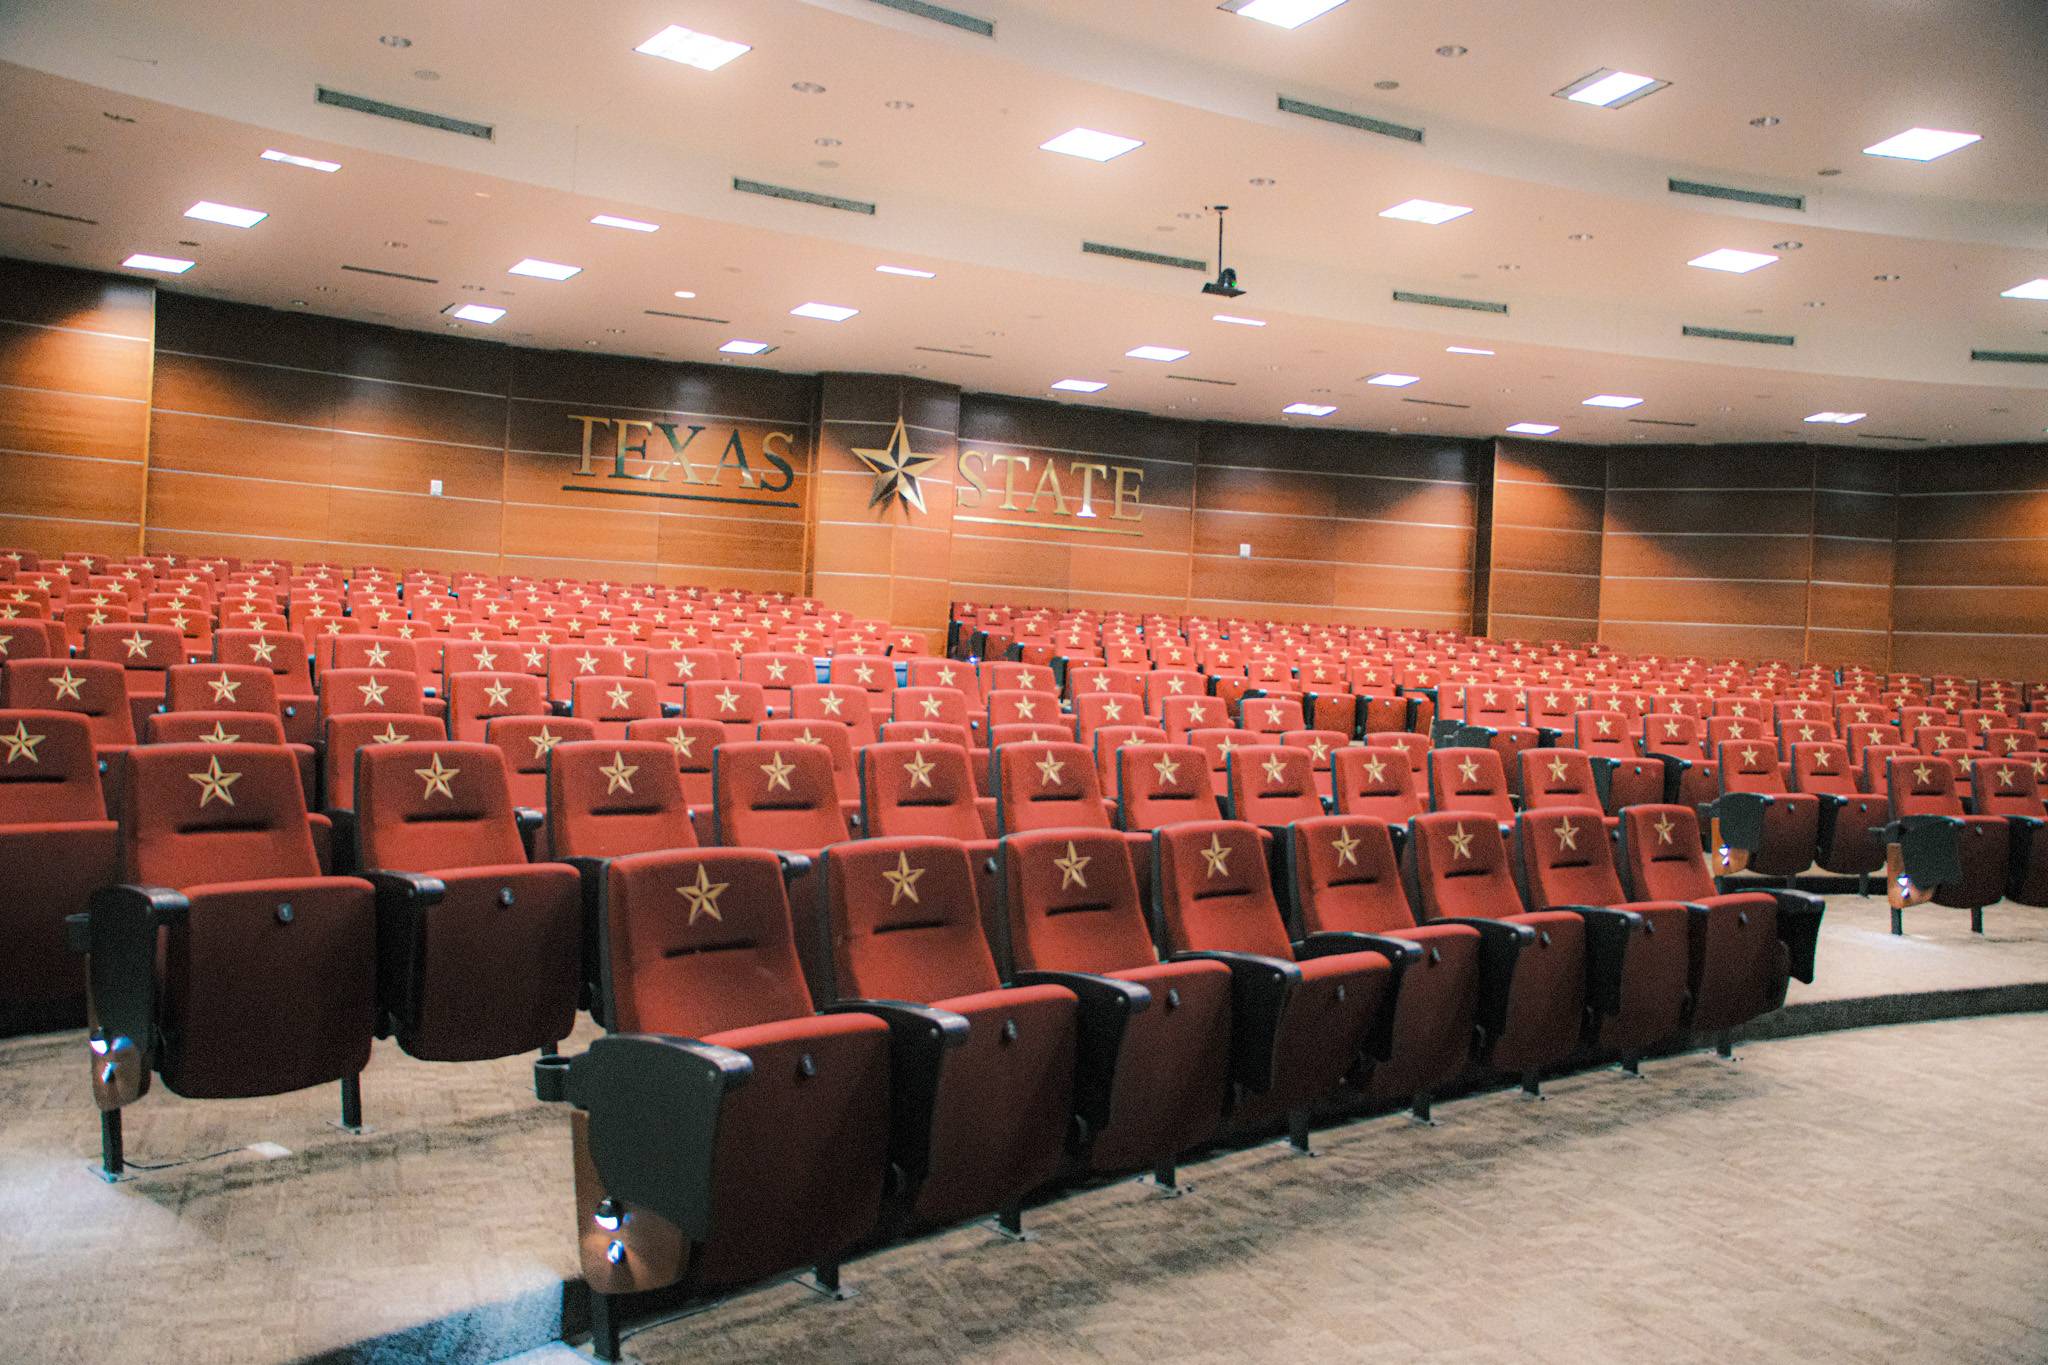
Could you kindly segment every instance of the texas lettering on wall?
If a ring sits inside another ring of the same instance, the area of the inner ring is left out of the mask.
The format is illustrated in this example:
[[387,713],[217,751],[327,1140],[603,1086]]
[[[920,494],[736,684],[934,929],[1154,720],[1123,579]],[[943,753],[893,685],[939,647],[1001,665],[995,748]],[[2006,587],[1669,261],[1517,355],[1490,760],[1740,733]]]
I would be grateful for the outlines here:
[[795,433],[782,430],[759,432],[729,422],[651,419],[569,414],[569,420],[582,424],[580,456],[562,490],[794,509],[800,503],[787,496],[795,482]]

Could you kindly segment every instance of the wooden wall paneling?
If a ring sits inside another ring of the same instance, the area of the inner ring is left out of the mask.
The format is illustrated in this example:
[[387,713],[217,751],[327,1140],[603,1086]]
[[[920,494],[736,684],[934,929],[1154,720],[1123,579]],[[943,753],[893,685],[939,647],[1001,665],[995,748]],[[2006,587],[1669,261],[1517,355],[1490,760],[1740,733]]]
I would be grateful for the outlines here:
[[1892,601],[1894,666],[1902,670],[2048,678],[2048,444],[1900,454],[1895,576]]
[[1606,457],[1598,448],[1506,440],[1495,442],[1489,537],[1488,619],[1492,634],[1500,638],[1590,640],[1597,638],[1600,612],[1601,557],[1606,475]]
[[1891,452],[1830,449],[1817,450],[1814,461],[1814,501],[1808,655],[1814,660],[1886,670],[1891,660],[1891,600],[1895,556],[1897,459]]

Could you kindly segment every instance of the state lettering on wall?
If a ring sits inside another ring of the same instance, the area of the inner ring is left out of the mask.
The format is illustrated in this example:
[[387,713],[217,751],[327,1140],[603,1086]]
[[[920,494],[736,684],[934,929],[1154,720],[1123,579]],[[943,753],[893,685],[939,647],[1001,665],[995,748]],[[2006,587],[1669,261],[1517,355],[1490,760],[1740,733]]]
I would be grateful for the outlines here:
[[965,448],[959,452],[955,520],[982,524],[1031,526],[1045,529],[1141,537],[1144,467],[1099,457],[1037,450],[1029,452]]
[[580,425],[580,451],[561,486],[561,491],[793,510],[801,506],[793,494],[801,453],[796,432],[707,418],[643,418],[570,412],[567,419]]

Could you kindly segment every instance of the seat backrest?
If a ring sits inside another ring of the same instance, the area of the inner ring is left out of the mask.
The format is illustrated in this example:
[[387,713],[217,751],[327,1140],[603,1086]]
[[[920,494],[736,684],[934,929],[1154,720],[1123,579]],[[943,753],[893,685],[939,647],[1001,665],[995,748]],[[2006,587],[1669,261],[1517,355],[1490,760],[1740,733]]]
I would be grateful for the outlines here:
[[1504,764],[1499,753],[1491,748],[1438,748],[1429,751],[1428,766],[1431,810],[1479,814],[1504,825],[1514,818],[1514,806],[1506,781]]
[[132,749],[126,762],[119,815],[124,880],[181,889],[199,885],[320,876],[296,757],[281,745],[153,744]]
[[186,660],[182,633],[171,625],[130,623],[125,625],[89,626],[85,633],[85,656],[90,659],[114,663],[131,672],[161,672]]
[[1226,758],[1226,776],[1231,812],[1235,819],[1261,826],[1279,826],[1324,813],[1308,750],[1277,744],[1250,744],[1232,747]]
[[1795,792],[1824,793],[1851,796],[1859,794],[1854,765],[1846,745],[1838,742],[1796,742],[1791,747],[1792,778],[1791,787]]
[[817,685],[817,671],[811,659],[800,653],[781,651],[769,651],[739,656],[739,680],[761,686],[764,690],[775,689],[786,692],[799,685]]
[[937,837],[873,837],[828,848],[823,856],[826,923],[835,990],[842,998],[895,999],[926,1003],[999,989],[1000,979],[984,935],[968,851],[961,841]]
[[1904,747],[1899,729],[1894,723],[1852,723],[1843,730],[1844,739],[1851,756],[1859,762],[1864,751],[1873,745],[1884,745]]
[[152,713],[146,717],[144,742],[151,745],[178,743],[284,745],[286,738],[281,719],[275,714],[227,711],[194,711]]
[[1283,917],[1273,893],[1259,827],[1242,822],[1217,820],[1177,824],[1154,831],[1152,850],[1153,923],[1156,941],[1169,953],[1203,949],[1254,953],[1290,961],[1293,956]]
[[1287,830],[1284,845],[1292,931],[1298,936],[1326,932],[1384,933],[1414,927],[1416,920],[1405,889],[1387,821],[1369,816],[1342,814],[1295,821]]
[[332,670],[366,670],[397,671],[418,674],[418,655],[411,641],[384,635],[360,634],[342,634],[319,638],[315,654],[325,687],[325,675]]
[[999,689],[989,692],[986,701],[986,724],[991,728],[1014,724],[1064,724],[1071,728],[1071,723],[1062,712],[1056,697],[1049,692]]
[[1110,825],[1094,762],[1088,750],[1079,744],[1062,742],[1032,742],[1001,745],[995,756],[998,829],[1005,834],[1042,829],[1108,829]]
[[[1835,742],[1839,737],[1832,723],[1828,720],[1800,719],[1781,719],[1778,728],[1780,751],[1789,757],[1792,745]],[[1804,709],[1811,711],[1818,709],[1807,705]]]
[[1117,754],[1124,746],[1166,743],[1167,737],[1164,730],[1149,724],[1103,726],[1083,735],[1083,742],[1089,745],[1094,755],[1100,788],[1107,794],[1117,790]]
[[658,740],[598,741],[584,740],[559,743],[550,752],[546,775],[546,799],[551,849],[556,857],[615,857],[697,845],[672,747]]
[[[614,1029],[698,1037],[812,1014],[813,1008],[797,953],[790,910],[776,853],[759,849],[696,849],[636,867],[616,863],[610,870],[615,892],[607,898],[604,967]],[[615,894],[620,882],[634,885],[634,894]]]
[[479,742],[432,741],[366,745],[356,751],[355,789],[361,867],[423,873],[437,871],[524,863],[526,859],[513,808],[503,753],[494,746]]
[[1960,725],[1937,724],[1923,724],[1913,731],[1913,744],[1923,754],[1936,754],[1945,750],[1959,750],[1969,747],[1969,734]]
[[1975,760],[1971,770],[1972,795],[1975,814],[2002,816],[2024,816],[2037,819],[2044,818],[2044,808],[2039,779],[2033,759],[1986,757]]
[[659,718],[662,714],[659,685],[652,680],[644,678],[612,677],[602,678],[585,677],[573,680],[571,714],[580,718],[622,724],[633,720]]
[[631,677],[640,673],[629,659],[629,651],[621,646],[607,646],[580,641],[550,646],[545,694],[549,700],[570,701],[574,679],[587,677]]
[[[1163,717],[1167,703],[1178,698],[1196,699],[1206,694],[1206,680],[1202,674],[1192,669],[1176,668],[1159,668],[1143,674],[1143,693],[1148,711]],[[1182,728],[1199,728],[1191,724]]]
[[80,714],[39,709],[0,709],[0,827],[100,821],[107,818],[90,721]]
[[201,664],[180,664],[167,670],[165,704],[169,711],[232,711],[280,716],[280,705],[276,687],[276,675],[261,665]]
[[1527,905],[1534,911],[1574,905],[1614,906],[1625,900],[1604,821],[1595,811],[1548,808],[1519,813],[1514,828],[1514,852]]
[[542,715],[536,716],[500,716],[489,719],[484,726],[484,740],[503,752],[514,806],[532,809],[546,808],[546,779],[551,751],[560,743],[593,740],[600,737],[595,723],[586,719]]
[[2039,752],[2042,746],[2039,737],[2031,730],[2009,726],[1991,729],[1983,737],[1985,751],[1996,757],[2008,757]]
[[[332,716],[369,713],[392,714],[424,714],[423,696],[417,675],[412,672],[393,669],[367,669],[333,668],[321,675],[318,718],[323,721]],[[458,675],[469,677],[490,677],[499,675]]]
[[946,743],[927,745],[911,742],[883,742],[862,747],[858,756],[864,831],[869,838],[926,837],[977,840],[985,837],[967,754],[961,747]]
[[928,687],[910,687],[897,690],[892,697],[892,719],[902,722],[928,722],[966,727],[969,722],[969,712],[966,693],[958,688],[932,686]]
[[850,731],[846,726],[830,721],[784,719],[763,721],[758,728],[758,738],[767,741],[818,746],[824,749],[831,763],[835,793],[841,801],[857,801],[859,797],[859,779]]
[[1780,794],[1787,790],[1775,745],[1765,740],[1725,741],[1717,748],[1722,791]]
[[1707,742],[1710,752],[1717,752],[1720,744],[1740,741],[1759,742],[1763,740],[1766,730],[1765,724],[1752,714],[1748,716],[1716,715],[1709,718]]
[[1219,807],[1206,758],[1196,746],[1159,743],[1140,743],[1121,746],[1115,751],[1120,827],[1127,831],[1144,831],[1186,821],[1219,819]]
[[725,741],[723,727],[712,721],[687,718],[632,721],[627,728],[627,739],[654,740],[668,745],[679,772],[685,799],[692,808],[708,808],[713,801],[712,780],[713,753]]
[[1919,815],[1941,815],[1958,816],[1964,813],[1958,789],[1955,764],[1948,759],[1925,754],[1892,757],[1887,765],[1887,792],[1893,819]]
[[1205,695],[1168,695],[1163,698],[1159,707],[1161,723],[1173,743],[1186,742],[1193,730],[1227,728],[1230,724],[1227,708],[1219,698]]
[[1134,693],[1084,693],[1074,697],[1072,714],[1080,736],[1085,740],[1097,729],[1106,726],[1143,725],[1147,720],[1141,696]]
[[821,744],[748,741],[724,743],[713,752],[713,801],[718,841],[725,846],[766,848],[789,853],[811,853],[849,837],[828,752]]
[[1267,735],[1279,735],[1291,730],[1299,730],[1305,728],[1305,718],[1299,697],[1270,695],[1257,698],[1247,697],[1242,700],[1239,708],[1242,728],[1255,733]]
[[1624,715],[1617,710],[1587,710],[1578,712],[1573,716],[1572,731],[1575,747],[1585,754],[1616,758],[1632,757],[1636,751],[1630,736],[1630,728]]
[[987,746],[991,751],[1010,744],[1037,742],[1053,742],[1068,743],[1074,741],[1074,734],[1070,723],[1062,719],[1052,724],[1017,723],[990,727],[987,733]]
[[1659,805],[1632,806],[1621,813],[1619,862],[1630,898],[1636,901],[1667,901],[1695,902],[1717,893],[1705,856],[1697,813],[1690,805]]
[[1370,732],[1365,741],[1365,747],[1395,750],[1401,754],[1414,776],[1418,793],[1425,793],[1427,788],[1426,766],[1431,747],[1427,734],[1408,731],[1390,730]]
[[[1532,809],[1574,809],[1601,813],[1603,805],[1589,756],[1578,749],[1529,749],[1519,754],[1525,807]],[[1640,761],[1632,757],[1620,761],[1632,763]]]
[[1498,824],[1483,814],[1456,811],[1427,814],[1412,820],[1404,858],[1404,881],[1410,884],[1411,900],[1427,918],[1464,917],[1498,918],[1522,913],[1523,907],[1510,866],[1507,849]]
[[986,660],[981,664],[980,676],[985,698],[997,691],[1030,691],[1057,697],[1057,688],[1052,669],[1048,665],[1004,660]]
[[1066,828],[1011,834],[1002,839],[999,856],[1003,904],[998,923],[997,961],[1006,974],[1026,969],[1104,973],[1149,966],[1157,961],[1139,895],[1128,843],[1120,832]]
[[421,715],[358,714],[330,717],[320,729],[325,747],[323,809],[352,810],[354,806],[355,751],[367,745],[384,745],[409,742],[443,741],[447,737],[444,723],[438,718]]
[[723,725],[757,725],[768,715],[763,691],[759,685],[733,680],[693,681],[684,684],[684,712],[691,718],[713,720]]
[[1332,752],[1332,780],[1336,810],[1343,815],[1372,817],[1387,823],[1405,826],[1407,821],[1424,810],[1406,755],[1378,747],[1346,746]]
[[137,742],[123,672],[118,664],[87,660],[38,658],[10,662],[0,674],[4,682],[4,702],[8,709],[59,710],[77,713],[88,718],[95,745],[103,747],[129,745]]

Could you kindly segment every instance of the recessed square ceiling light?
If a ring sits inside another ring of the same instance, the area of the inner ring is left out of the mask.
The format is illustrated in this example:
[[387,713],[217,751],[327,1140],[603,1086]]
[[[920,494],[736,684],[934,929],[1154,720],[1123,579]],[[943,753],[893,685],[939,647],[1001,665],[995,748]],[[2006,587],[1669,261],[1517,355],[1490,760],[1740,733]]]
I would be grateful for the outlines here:
[[1557,97],[1590,106],[1613,109],[1652,94],[1668,86],[1669,82],[1654,77],[1608,68],[1601,68],[1553,93]]
[[1189,350],[1153,345],[1143,345],[1130,350],[1125,353],[1127,357],[1152,361],[1165,362],[1177,361],[1189,355]]
[[1546,435],[1553,434],[1559,430],[1559,425],[1534,422],[1517,422],[1504,428],[1508,433],[1526,435]]
[[123,266],[138,269],[155,271],[171,274],[182,274],[193,268],[196,263],[190,260],[153,255],[145,253],[134,253],[122,262]]
[[1373,385],[1387,387],[1405,387],[1420,381],[1418,376],[1389,372],[1371,376],[1366,382]]
[[1496,354],[1493,350],[1480,348],[1466,347],[1453,345],[1445,348],[1447,353],[1460,355],[1483,356],[1492,356]]
[[507,309],[472,303],[451,306],[443,311],[450,316],[466,321],[488,325],[494,324],[504,316]]
[[595,225],[647,233],[651,233],[660,229],[658,224],[611,215],[601,214],[593,217],[590,222]]
[[683,290],[672,291],[675,298],[688,300],[697,298],[697,294],[695,291]]
[[833,322],[842,322],[858,314],[858,309],[815,302],[807,302],[791,310],[791,315]]
[[1085,128],[1078,127],[1040,144],[1040,149],[1101,162],[1106,162],[1144,145],[1142,141]]
[[1981,135],[1969,132],[1951,131],[1915,127],[1863,149],[1867,155],[1924,162],[1933,160],[1981,140]]
[[341,168],[340,163],[296,155],[273,149],[268,149],[261,153],[261,159],[328,173],[336,172]]
[[1107,382],[1069,378],[1054,382],[1050,387],[1055,390],[1082,393],[1096,393],[1107,387]]
[[2048,300],[2048,276],[2029,281],[2002,292],[2000,297],[2031,300]]
[[1632,408],[1646,401],[1639,397],[1605,394],[1588,397],[1581,405],[1605,408],[1620,409]]
[[581,272],[581,267],[526,257],[508,269],[507,273],[557,281],[566,280]]
[[1860,412],[1846,412],[1824,411],[1807,416],[1804,421],[1811,424],[1826,424],[1849,425],[1863,419],[1868,414]]
[[1379,217],[1438,225],[1471,213],[1473,208],[1415,198],[1403,202],[1380,212]]
[[1346,0],[1224,0],[1219,9],[1285,29],[1294,29],[1340,6]]
[[1263,327],[1268,324],[1263,320],[1239,316],[1223,314],[1212,315],[1212,320],[1221,323],[1252,327]]
[[1301,402],[1295,402],[1282,409],[1285,414],[1310,416],[1321,418],[1332,414],[1338,409],[1333,405],[1324,405]]
[[1687,264],[1694,267],[1731,273],[1744,274],[1776,262],[1780,259],[1777,255],[1722,248],[1689,260]]
[[677,25],[670,25],[635,48],[636,52],[655,56],[707,71],[713,71],[751,50],[750,45],[718,38]]
[[891,265],[877,265],[876,272],[914,278],[926,279],[935,278],[935,272],[906,267]]
[[735,339],[725,343],[718,348],[721,353],[744,355],[756,355],[763,354],[775,349],[772,344],[758,341]]
[[207,221],[239,228],[250,228],[262,221],[269,215],[264,211],[241,208],[203,200],[196,203],[183,213],[185,217]]

